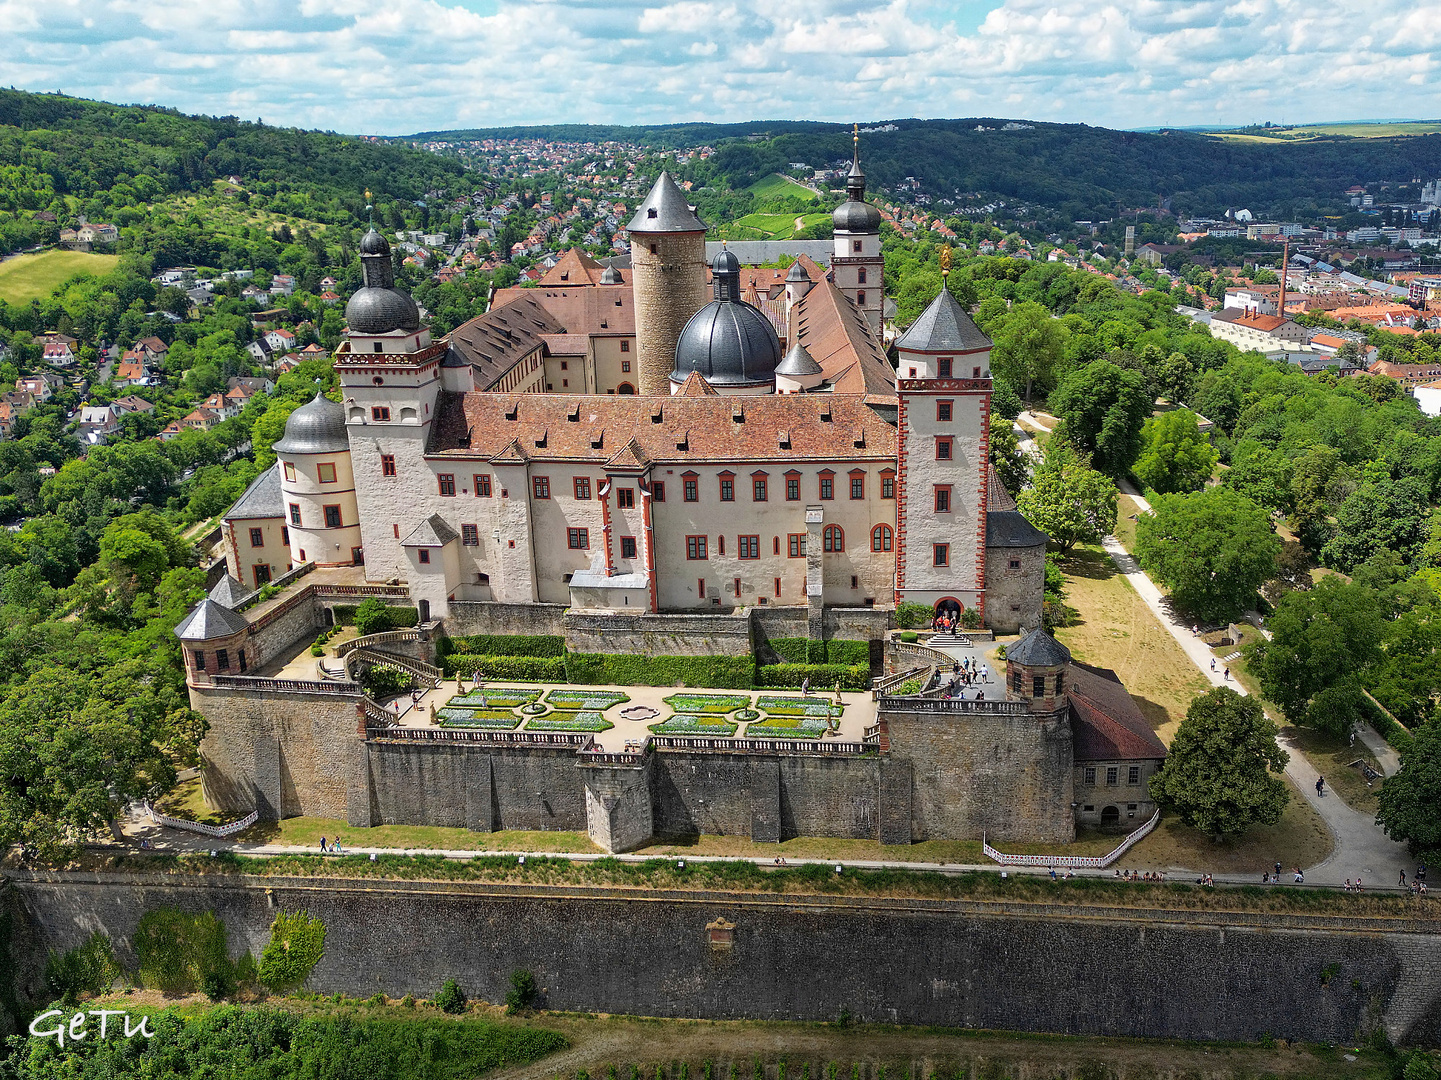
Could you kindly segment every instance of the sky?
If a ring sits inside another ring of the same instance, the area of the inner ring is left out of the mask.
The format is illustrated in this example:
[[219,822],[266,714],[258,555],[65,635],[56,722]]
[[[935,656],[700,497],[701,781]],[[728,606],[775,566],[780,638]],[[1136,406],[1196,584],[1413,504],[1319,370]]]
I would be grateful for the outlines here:
[[1399,0],[960,0],[456,0],[0,0],[0,85],[249,119],[358,134],[398,135],[451,128],[576,122],[656,124],[700,120],[802,119],[867,123],[903,117],[987,117],[1036,119],[1122,128],[1441,116],[1441,21],[1429,3]]

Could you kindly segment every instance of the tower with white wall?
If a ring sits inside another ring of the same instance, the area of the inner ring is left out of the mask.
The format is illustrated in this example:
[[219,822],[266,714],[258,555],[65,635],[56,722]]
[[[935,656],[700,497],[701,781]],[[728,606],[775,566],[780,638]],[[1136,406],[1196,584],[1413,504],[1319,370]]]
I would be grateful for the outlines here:
[[877,338],[881,337],[884,315],[884,277],[880,230],[882,218],[878,209],[865,201],[866,179],[859,164],[858,135],[854,136],[855,152],[851,169],[847,177],[847,199],[833,213],[834,250],[831,268],[835,285],[860,308]]
[[358,565],[364,561],[356,493],[344,409],[318,392],[312,401],[290,413],[283,437],[272,446],[280,465],[280,484],[292,557],[294,564],[313,562],[319,566]]

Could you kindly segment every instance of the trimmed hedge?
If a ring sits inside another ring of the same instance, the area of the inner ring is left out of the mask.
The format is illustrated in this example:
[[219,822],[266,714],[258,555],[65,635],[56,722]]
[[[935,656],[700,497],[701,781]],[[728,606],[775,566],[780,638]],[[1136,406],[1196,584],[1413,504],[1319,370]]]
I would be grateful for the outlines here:
[[518,656],[475,655],[456,653],[441,658],[441,667],[446,677],[454,677],[458,674],[470,677],[478,671],[482,678],[510,681],[543,682],[566,682],[566,664],[562,659]]
[[335,626],[343,626],[354,625],[358,605],[335,605],[332,610]]
[[754,671],[755,687],[776,688],[799,688],[804,680],[809,680],[810,686],[818,692],[832,690],[838,679],[843,689],[866,690],[870,684],[868,664],[847,665],[843,664],[779,664],[758,667]]
[[452,653],[458,653],[479,656],[561,657],[565,654],[564,639],[559,635],[475,635],[455,637],[442,637],[437,643],[437,654],[443,657]]
[[805,638],[780,638],[769,641],[770,649],[780,658],[779,662],[785,664],[839,664],[846,665],[869,664],[869,642],[862,640],[838,640],[818,641]]
[[681,685],[727,689],[750,689],[753,682],[753,662],[750,656],[651,656],[571,653],[563,661],[568,682],[583,684],[605,684],[659,686]]

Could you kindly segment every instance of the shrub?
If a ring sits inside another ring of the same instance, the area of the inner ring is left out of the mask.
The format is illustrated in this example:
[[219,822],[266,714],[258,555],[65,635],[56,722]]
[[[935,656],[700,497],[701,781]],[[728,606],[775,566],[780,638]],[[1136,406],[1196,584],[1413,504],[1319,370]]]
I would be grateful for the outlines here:
[[898,638],[901,641],[907,643],[916,643],[919,639],[919,635],[914,631],[907,630],[899,633]]
[[566,665],[563,659],[496,655],[451,654],[441,659],[441,667],[447,677],[462,675],[469,677],[478,671],[482,678],[515,681],[566,682]]
[[371,665],[361,677],[361,684],[367,695],[376,700],[386,697],[404,693],[412,688],[413,677],[408,673],[395,668]]
[[274,992],[282,992],[297,988],[305,982],[323,953],[326,928],[320,918],[312,918],[305,910],[292,913],[280,912],[272,924],[270,939],[262,953],[258,966],[258,980],[268,989]]
[[804,638],[781,638],[770,641],[770,650],[779,658],[778,663],[813,664],[826,663],[852,665],[869,663],[869,643],[865,641],[832,639],[827,641],[820,641]]
[[440,639],[437,645],[437,654],[443,656],[453,652],[481,656],[559,657],[564,655],[564,638],[559,635],[474,635]]
[[121,973],[109,936],[97,930],[82,944],[64,953],[50,952],[44,972],[45,981],[53,994],[68,1002],[73,1000],[81,993],[100,994],[109,990]]
[[363,636],[395,629],[409,628],[418,625],[419,619],[418,609],[413,607],[390,607],[373,597],[366,600],[355,609],[354,622],[359,634]]
[[750,689],[753,681],[753,664],[750,656],[645,656],[625,654],[583,654],[571,653],[563,663],[570,683],[665,686],[680,684],[688,686],[728,689]]
[[539,991],[533,974],[529,970],[515,969],[511,976],[511,986],[506,995],[507,1012],[512,1013],[533,1007],[538,999]]
[[809,685],[818,690],[831,690],[839,679],[842,689],[867,689],[869,685],[869,665],[819,664],[780,664],[756,668],[754,676],[756,686],[767,688],[799,688],[804,680],[809,680]]
[[357,605],[335,605],[332,609],[335,626],[343,626],[354,625],[357,612]]
[[447,979],[434,1000],[434,1004],[444,1012],[451,1014],[459,1014],[466,1011],[468,1003],[467,997],[454,979]]
[[978,608],[964,608],[961,614],[960,623],[962,628],[974,630],[981,628],[982,624],[981,614]]
[[903,629],[928,628],[934,616],[934,610],[927,605],[910,602],[903,602],[897,606],[896,613],[897,625]]
[[228,957],[226,932],[223,922],[212,912],[190,914],[171,907],[161,907],[146,913],[138,923],[134,937],[134,945],[139,962],[139,979],[143,986],[169,994],[191,993],[202,988],[206,993],[234,986],[234,966]]

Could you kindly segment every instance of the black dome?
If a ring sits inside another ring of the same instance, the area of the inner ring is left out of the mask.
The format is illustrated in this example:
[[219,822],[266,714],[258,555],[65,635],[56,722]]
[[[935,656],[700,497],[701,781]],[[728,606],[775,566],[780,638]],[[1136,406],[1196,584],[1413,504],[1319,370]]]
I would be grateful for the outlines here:
[[298,454],[329,453],[349,450],[349,446],[344,409],[341,405],[330,400],[317,391],[315,398],[309,403],[294,410],[287,419],[283,437],[272,446],[277,453]]
[[700,309],[683,328],[677,344],[672,382],[679,385],[692,372],[698,372],[710,383],[719,388],[773,383],[775,370],[781,359],[780,345],[776,333],[767,319],[756,307],[740,301],[714,300]]
[[390,246],[384,237],[372,227],[361,239],[358,252],[362,255],[390,255]]
[[351,333],[366,335],[378,335],[400,330],[411,331],[419,329],[420,319],[417,305],[409,295],[396,288],[363,287],[352,295],[346,306],[346,322]]
[[740,263],[737,257],[725,247],[712,259],[711,268],[714,273],[733,273],[738,274],[740,270]]
[[849,199],[834,210],[832,217],[834,230],[848,232],[878,232],[882,219],[878,209],[866,202],[853,199]]

